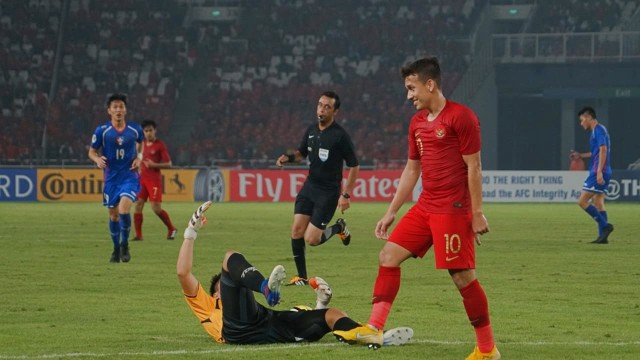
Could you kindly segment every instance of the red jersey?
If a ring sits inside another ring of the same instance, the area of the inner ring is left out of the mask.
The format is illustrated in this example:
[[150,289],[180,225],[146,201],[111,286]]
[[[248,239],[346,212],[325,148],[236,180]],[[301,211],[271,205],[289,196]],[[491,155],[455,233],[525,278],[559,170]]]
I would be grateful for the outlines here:
[[481,142],[479,122],[473,111],[461,104],[447,100],[445,106],[438,116],[432,121],[427,120],[428,110],[422,110],[416,113],[411,120],[408,137],[408,158],[412,160],[420,160],[422,180],[422,190],[418,202],[427,212],[434,213],[460,214],[470,212],[471,206],[468,185],[468,170],[462,156],[477,153],[481,147]]
[[143,141],[143,161],[141,164],[141,179],[159,183],[161,183],[161,170],[156,168],[148,169],[144,163],[145,158],[151,160],[157,163],[162,163],[171,161],[170,156],[166,146],[162,141],[156,139],[153,143],[150,143],[146,140]]

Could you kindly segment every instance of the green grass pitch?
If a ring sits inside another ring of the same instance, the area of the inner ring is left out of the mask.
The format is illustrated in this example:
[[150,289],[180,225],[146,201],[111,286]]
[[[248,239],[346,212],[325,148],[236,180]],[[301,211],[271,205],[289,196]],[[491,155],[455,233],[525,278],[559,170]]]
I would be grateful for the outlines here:
[[[145,210],[144,242],[131,242],[132,262],[110,265],[111,242],[108,235],[107,210],[96,203],[0,203],[0,359],[178,358],[183,359],[281,359],[286,358],[331,359],[463,359],[474,347],[474,333],[468,322],[459,295],[445,271],[435,270],[431,252],[424,259],[408,260],[402,268],[402,286],[386,326],[409,326],[415,329],[414,339],[407,346],[383,348],[377,351],[339,343],[329,334],[318,343],[257,346],[218,345],[209,338],[184,302],[175,273],[175,263],[181,240],[167,241],[165,228],[148,206]],[[609,217],[616,227],[607,246],[587,244],[596,237],[596,224],[575,204],[484,204],[491,228],[477,251],[478,275],[488,296],[495,337],[504,359],[637,359],[640,355],[640,204],[608,204]],[[208,211],[209,222],[197,240],[193,272],[203,284],[218,270],[225,250],[239,250],[266,275],[275,264],[283,264],[291,276],[295,273],[289,237],[293,206],[289,203],[219,203]],[[358,321],[367,322],[373,285],[377,270],[377,254],[384,242],[374,238],[373,230],[388,204],[354,203],[345,216],[352,235],[351,245],[345,248],[336,237],[320,247],[307,247],[309,274],[323,276],[335,290],[332,306],[342,308]],[[309,287],[283,287],[281,310],[300,304],[314,305],[315,297]],[[181,231],[197,204],[167,203],[163,205]]]

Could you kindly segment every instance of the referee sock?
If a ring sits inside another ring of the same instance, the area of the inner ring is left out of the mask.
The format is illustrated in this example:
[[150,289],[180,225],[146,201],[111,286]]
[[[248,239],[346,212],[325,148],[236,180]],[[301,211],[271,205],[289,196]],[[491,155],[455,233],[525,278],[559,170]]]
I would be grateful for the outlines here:
[[305,254],[305,243],[304,238],[293,239],[292,237],[291,241],[292,251],[297,270],[298,276],[302,278],[307,279],[306,261]]
[[341,225],[336,223],[323,231],[320,242],[320,244],[322,244],[329,240],[330,238],[341,231]]
[[601,214],[594,205],[589,205],[584,211],[588,213],[598,224],[599,228],[603,228],[607,226],[607,221]]
[[242,254],[238,253],[233,253],[227,260],[227,268],[230,276],[234,283],[256,292],[263,293],[262,284],[266,279],[254,266],[250,264]]
[[111,237],[114,247],[115,251],[119,250],[120,242],[120,222],[118,221],[114,221],[110,220],[109,223],[109,228]]
[[493,348],[495,344],[490,323],[489,315],[488,302],[484,291],[477,279],[458,291],[462,296],[464,306],[471,324],[474,328],[476,335],[476,340],[479,350],[484,353],[490,352]]
[[131,222],[131,217],[129,213],[125,214],[119,214],[120,219],[121,235],[121,245],[124,246],[128,246],[128,241],[130,232]]
[[375,282],[373,294],[373,308],[368,323],[378,329],[384,329],[387,318],[400,287],[401,271],[401,267],[389,267],[379,266],[378,274]]

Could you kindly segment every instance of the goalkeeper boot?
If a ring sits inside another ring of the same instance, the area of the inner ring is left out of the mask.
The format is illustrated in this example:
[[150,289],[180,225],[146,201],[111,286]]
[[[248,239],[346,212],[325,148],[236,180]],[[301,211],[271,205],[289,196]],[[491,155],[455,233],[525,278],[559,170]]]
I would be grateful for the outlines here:
[[296,276],[292,278],[286,286],[305,286],[309,284],[309,281],[305,278],[298,276]]
[[387,330],[383,331],[383,346],[397,346],[402,345],[410,341],[413,336],[414,332],[412,328],[406,327],[400,327]]
[[319,277],[316,277],[309,279],[309,285],[313,288],[316,293],[317,299],[315,309],[327,309],[330,301],[332,297],[332,291],[328,283],[323,279]]
[[374,329],[374,328],[368,325],[364,325],[345,331],[341,331],[339,330],[333,331],[334,336],[341,342],[345,342],[349,344],[355,344],[364,345],[372,349],[379,349],[384,343],[383,331]]
[[472,353],[465,359],[468,360],[496,360],[501,359],[501,355],[496,346],[494,346],[490,352],[486,353],[481,353],[477,345],[474,349],[473,353]]
[[286,277],[286,273],[284,268],[281,264],[274,267],[269,278],[264,280],[261,287],[263,293],[269,305],[273,306],[277,305],[280,301],[280,289]]

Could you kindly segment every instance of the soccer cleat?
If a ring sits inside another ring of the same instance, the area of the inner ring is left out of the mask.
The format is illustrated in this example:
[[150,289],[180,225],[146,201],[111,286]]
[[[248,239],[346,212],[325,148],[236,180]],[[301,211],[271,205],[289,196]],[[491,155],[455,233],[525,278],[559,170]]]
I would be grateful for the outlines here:
[[350,242],[351,238],[351,236],[346,224],[345,220],[341,218],[340,218],[335,222],[341,226],[341,230],[338,234],[340,238],[342,241],[343,245],[348,246]]
[[128,245],[124,245],[120,247],[120,258],[122,262],[129,262],[131,258]]
[[595,240],[590,243],[599,244],[608,244],[608,236],[612,233],[614,229],[613,225],[609,223],[602,230],[602,234]]
[[345,342],[351,345],[356,344],[364,345],[372,349],[378,349],[383,345],[384,341],[383,330],[375,330],[368,325],[364,325],[345,331],[341,331],[339,330],[333,331],[334,336],[341,342]]
[[133,239],[133,241],[143,241],[143,237],[141,236],[135,236]]
[[112,253],[110,260],[111,263],[119,263],[120,261],[120,250],[118,249],[119,250],[114,250]]
[[494,346],[492,350],[488,353],[484,353],[480,352],[479,348],[476,346],[473,352],[465,359],[468,360],[496,360],[501,359],[501,355],[496,346]]
[[406,327],[397,327],[399,328],[394,328],[383,332],[383,346],[397,346],[402,345],[410,341],[413,336],[414,332],[412,328]]
[[[177,232],[177,230],[176,228],[172,228],[174,229],[168,231],[167,240],[174,240],[176,236]],[[142,240],[141,238],[140,240]]]
[[299,276],[295,276],[285,285],[288,286],[305,286],[309,284],[309,281],[305,278],[303,278]]
[[280,289],[286,277],[286,273],[284,267],[281,265],[277,265],[273,269],[269,278],[264,280],[262,288],[267,302],[270,306],[276,306],[280,301]]
[[309,285],[313,288],[316,293],[317,299],[315,309],[324,309],[328,308],[328,305],[332,297],[332,290],[327,282],[323,279],[319,277],[314,277],[309,280]]

